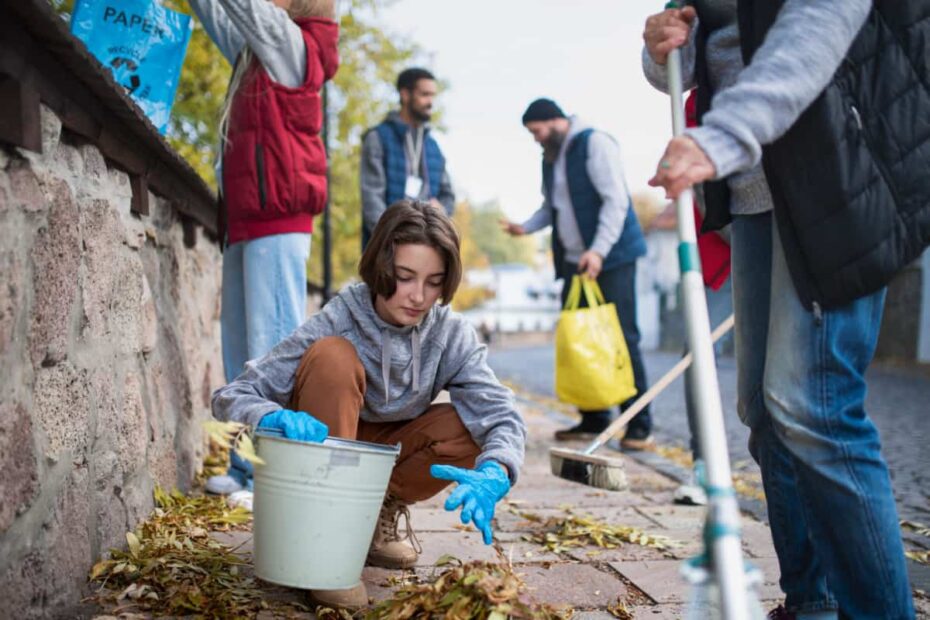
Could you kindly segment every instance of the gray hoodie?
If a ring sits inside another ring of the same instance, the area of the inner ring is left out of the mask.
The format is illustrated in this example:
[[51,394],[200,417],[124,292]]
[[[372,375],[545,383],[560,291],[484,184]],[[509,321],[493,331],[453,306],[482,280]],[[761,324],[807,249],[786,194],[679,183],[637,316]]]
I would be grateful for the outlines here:
[[515,408],[512,392],[500,383],[486,362],[486,347],[480,343],[473,327],[460,315],[443,306],[433,306],[418,326],[396,327],[385,322],[376,314],[368,285],[359,283],[346,287],[320,311],[263,357],[246,363],[244,372],[234,381],[214,392],[212,403],[214,415],[219,419],[257,425],[264,415],[286,407],[292,395],[296,371],[303,355],[314,342],[329,335],[343,337],[353,344],[366,372],[366,393],[360,418],[369,422],[393,422],[413,419],[424,413],[441,390],[447,389],[458,415],[482,451],[476,464],[492,459],[506,466],[515,483],[524,458],[526,431],[525,423]]

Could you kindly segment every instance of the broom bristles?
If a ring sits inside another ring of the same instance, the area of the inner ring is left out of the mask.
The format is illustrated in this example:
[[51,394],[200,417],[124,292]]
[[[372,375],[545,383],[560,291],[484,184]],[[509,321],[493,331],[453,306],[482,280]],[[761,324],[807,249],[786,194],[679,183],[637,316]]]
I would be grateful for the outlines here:
[[574,454],[570,451],[557,449],[551,449],[550,454],[550,464],[553,475],[574,482],[597,488],[614,491],[627,489],[628,485],[622,460],[614,458],[600,457],[594,457],[580,453]]

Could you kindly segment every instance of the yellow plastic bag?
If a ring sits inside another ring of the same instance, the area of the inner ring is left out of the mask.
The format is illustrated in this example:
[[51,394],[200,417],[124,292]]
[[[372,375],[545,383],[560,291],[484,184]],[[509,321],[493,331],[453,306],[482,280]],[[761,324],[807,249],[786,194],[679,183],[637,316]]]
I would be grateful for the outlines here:
[[[582,410],[598,410],[622,403],[637,393],[629,354],[614,304],[606,303],[597,281],[575,274],[556,331],[556,395],[560,401],[578,406]],[[588,307],[579,309],[581,292],[584,292]]]

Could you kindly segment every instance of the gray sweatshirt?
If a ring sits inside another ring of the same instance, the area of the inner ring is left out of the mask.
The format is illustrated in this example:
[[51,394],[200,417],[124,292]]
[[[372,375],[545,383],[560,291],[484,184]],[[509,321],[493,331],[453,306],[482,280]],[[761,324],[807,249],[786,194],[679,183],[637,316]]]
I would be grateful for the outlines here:
[[[748,175],[735,175],[728,182],[733,194],[733,213],[760,212],[771,208],[771,196],[757,185],[762,146],[773,142],[785,133],[828,84],[868,15],[872,5],[871,0],[847,0],[839,11],[834,0],[787,0],[750,65],[743,68],[739,47],[738,29],[734,20],[718,19],[719,25],[709,34],[707,54],[708,69],[716,90],[711,109],[703,118],[701,127],[687,129],[686,133],[696,141],[715,165],[718,179],[727,178],[736,173],[751,171]],[[644,48],[643,53],[644,74],[654,87],[667,93],[667,67],[655,63]],[[694,88],[694,31],[702,25],[698,23],[682,53],[684,89]],[[732,0],[719,0],[719,4],[731,12],[736,10]]]
[[328,336],[340,336],[352,343],[365,369],[367,389],[360,418],[369,422],[394,422],[414,419],[424,413],[441,390],[449,390],[452,403],[463,423],[482,450],[477,463],[494,460],[506,466],[515,483],[524,457],[526,433],[525,423],[515,408],[512,392],[500,383],[486,362],[486,347],[480,343],[473,327],[459,314],[444,306],[434,305],[418,326],[400,328],[386,323],[375,312],[370,291],[366,284],[358,283],[346,287],[321,310],[262,358],[247,362],[243,373],[236,380],[214,392],[212,403],[215,418],[256,425],[267,414],[286,407],[293,393],[295,375],[302,356],[315,341]]
[[631,201],[624,178],[619,146],[615,140],[606,133],[594,131],[588,142],[587,172],[603,201],[594,238],[590,247],[585,246],[570,199],[566,174],[565,152],[572,139],[579,133],[591,127],[577,116],[571,116],[570,128],[554,165],[551,203],[545,198],[546,192],[543,186],[544,200],[540,208],[522,225],[527,234],[532,233],[551,225],[553,207],[556,214],[555,231],[565,250],[565,260],[576,264],[584,252],[590,249],[605,258],[620,237]]
[[[384,169],[383,148],[378,131],[368,130],[363,140],[361,155],[360,182],[364,226],[371,232],[388,206],[386,202],[387,181]],[[455,197],[448,172],[444,168],[436,198],[451,217],[454,210]],[[426,169],[425,147],[423,148],[418,166],[420,170],[419,177],[425,180],[429,178]],[[419,196],[420,200],[428,200],[430,189],[428,182],[424,182]],[[405,153],[410,171],[410,162],[414,156],[410,151],[409,145],[405,143]],[[400,120],[399,112],[393,111],[386,117],[390,120]],[[425,130],[429,125],[420,127]]]

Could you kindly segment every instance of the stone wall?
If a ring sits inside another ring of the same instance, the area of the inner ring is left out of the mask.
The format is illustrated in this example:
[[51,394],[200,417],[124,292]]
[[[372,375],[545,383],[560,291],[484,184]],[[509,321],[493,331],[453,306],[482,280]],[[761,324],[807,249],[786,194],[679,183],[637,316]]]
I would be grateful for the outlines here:
[[59,617],[85,593],[87,570],[106,549],[125,544],[125,534],[151,511],[153,486],[189,488],[202,461],[203,439],[200,423],[209,417],[209,394],[222,383],[219,329],[220,252],[198,227],[193,247],[186,247],[179,214],[164,199],[149,195],[151,215],[142,217],[130,213],[131,190],[128,175],[109,166],[97,148],[62,131],[58,117],[42,106],[43,154],[0,145],[0,386],[0,599],[4,618]]

